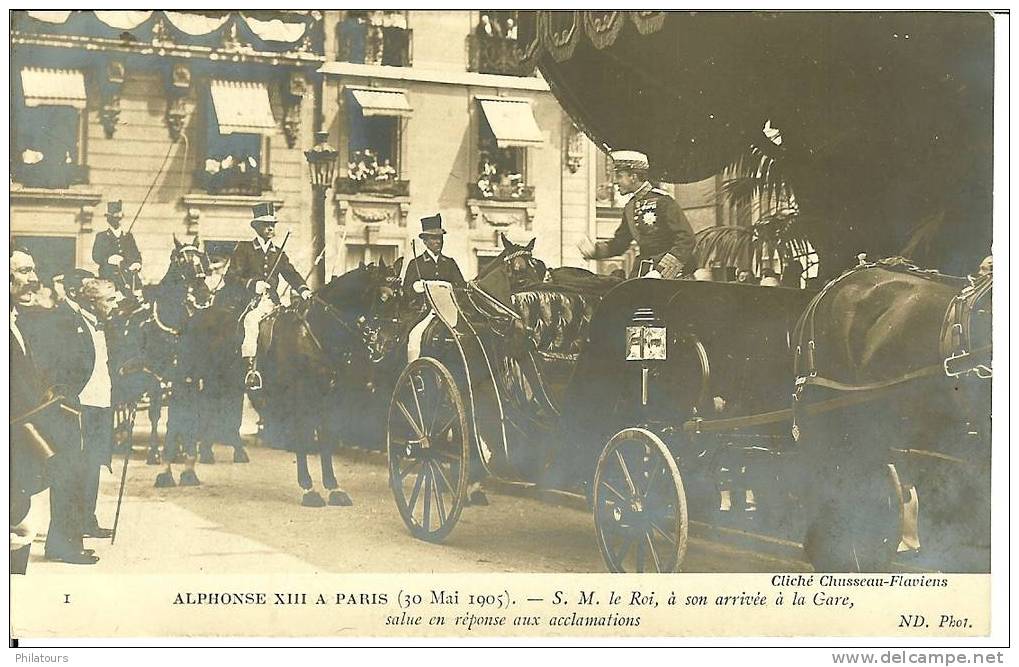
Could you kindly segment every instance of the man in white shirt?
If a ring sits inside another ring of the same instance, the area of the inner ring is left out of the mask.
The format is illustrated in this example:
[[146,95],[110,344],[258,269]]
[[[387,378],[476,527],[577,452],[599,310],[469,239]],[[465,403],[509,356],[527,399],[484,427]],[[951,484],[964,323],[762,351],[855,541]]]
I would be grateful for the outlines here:
[[102,278],[85,282],[77,296],[77,304],[68,301],[69,306],[78,310],[83,319],[94,350],[94,361],[87,381],[78,396],[82,413],[82,436],[84,441],[85,467],[84,492],[82,514],[84,521],[84,537],[108,538],[113,534],[110,529],[100,527],[96,515],[100,468],[111,464],[113,436],[112,381],[104,326],[117,307],[121,297],[113,283]]

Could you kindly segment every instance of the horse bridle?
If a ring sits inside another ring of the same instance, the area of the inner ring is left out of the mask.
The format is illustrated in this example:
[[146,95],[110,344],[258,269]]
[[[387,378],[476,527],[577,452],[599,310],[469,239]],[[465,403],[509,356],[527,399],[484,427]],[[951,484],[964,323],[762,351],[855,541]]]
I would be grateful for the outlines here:
[[[358,336],[369,351],[369,360],[373,363],[381,362],[385,355],[377,348],[376,341],[380,327],[373,327],[368,323],[373,319],[380,319],[374,313],[375,303],[369,313],[370,317],[363,315],[359,316],[354,325],[348,323],[334,307],[316,294],[311,294],[311,300],[321,306],[324,312],[328,315],[338,324],[349,332]],[[306,315],[295,312],[299,320],[313,342],[321,352],[326,353],[324,346],[312,330]]]
[[972,346],[972,316],[978,305],[992,290],[992,276],[987,276],[975,279],[955,296],[948,306],[943,322],[940,337],[943,362],[942,366],[946,376],[956,378],[973,373],[980,379],[992,379],[991,345],[985,345],[975,349]]
[[[189,264],[194,273],[193,279],[198,280],[204,280],[206,276],[205,267],[201,257],[201,251],[195,244],[186,244],[177,249],[177,251],[180,265],[185,266]],[[189,284],[187,290],[187,303],[192,308],[196,310],[205,310],[211,306],[213,302],[212,298],[203,304],[198,303],[193,291],[193,287]],[[194,313],[189,310],[189,315]]]

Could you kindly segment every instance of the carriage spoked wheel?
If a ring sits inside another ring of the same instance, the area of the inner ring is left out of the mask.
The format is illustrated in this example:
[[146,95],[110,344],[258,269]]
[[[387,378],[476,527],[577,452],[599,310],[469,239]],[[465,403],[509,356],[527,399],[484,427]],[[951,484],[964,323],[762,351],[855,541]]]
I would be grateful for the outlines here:
[[676,462],[664,443],[657,435],[643,428],[626,428],[609,440],[598,461],[594,483],[594,514],[598,543],[606,564],[612,572],[676,572],[684,560],[688,537],[688,514],[686,494]]
[[409,364],[397,381],[388,413],[387,442],[390,484],[400,514],[411,533],[417,538],[433,542],[441,542],[455,526],[465,503],[469,472],[470,442],[464,401],[450,371],[437,360],[423,356]]

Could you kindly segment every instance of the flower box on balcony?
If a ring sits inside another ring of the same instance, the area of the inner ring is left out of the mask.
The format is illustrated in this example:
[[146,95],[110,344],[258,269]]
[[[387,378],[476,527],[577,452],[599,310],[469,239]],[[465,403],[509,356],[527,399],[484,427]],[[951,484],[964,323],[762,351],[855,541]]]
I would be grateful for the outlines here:
[[341,176],[336,181],[335,188],[337,194],[368,194],[385,197],[409,197],[409,180],[377,180],[373,179],[355,180]]
[[490,190],[484,191],[475,183],[470,185],[470,195],[471,199],[497,201],[534,201],[535,195],[535,186],[530,185],[494,184],[490,186]]
[[259,173],[254,171],[241,172],[234,169],[225,170],[213,173],[201,169],[196,172],[196,183],[198,187],[213,195],[227,195],[258,196],[265,192],[272,190],[272,175]]

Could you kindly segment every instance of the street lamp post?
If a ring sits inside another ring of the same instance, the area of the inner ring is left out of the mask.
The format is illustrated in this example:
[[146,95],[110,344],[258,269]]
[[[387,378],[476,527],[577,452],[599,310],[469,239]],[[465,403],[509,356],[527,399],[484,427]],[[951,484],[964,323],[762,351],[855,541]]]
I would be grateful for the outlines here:
[[330,146],[327,140],[328,132],[315,132],[315,145],[304,153],[308,162],[313,197],[312,216],[312,241],[313,259],[316,263],[311,278],[311,287],[316,290],[325,284],[325,260],[324,255],[326,231],[325,226],[326,191],[332,184],[335,172],[337,151]]

